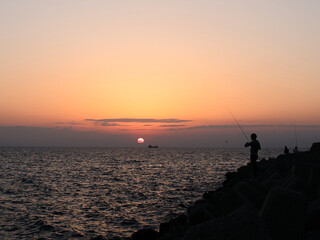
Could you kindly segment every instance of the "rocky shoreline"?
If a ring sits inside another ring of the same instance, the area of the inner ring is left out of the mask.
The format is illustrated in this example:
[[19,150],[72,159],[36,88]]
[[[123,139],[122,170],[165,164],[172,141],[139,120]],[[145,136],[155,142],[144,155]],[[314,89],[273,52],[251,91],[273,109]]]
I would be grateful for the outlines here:
[[251,165],[241,167],[235,172],[228,172],[221,188],[203,194],[203,198],[198,200],[188,209],[186,214],[182,214],[168,222],[161,223],[158,231],[151,229],[143,229],[136,232],[132,235],[132,240],[240,240],[282,240],[286,239],[295,240],[313,240],[320,239],[320,143],[314,143],[309,151],[292,154],[280,155],[275,158],[263,159],[257,163],[257,177],[252,176]]

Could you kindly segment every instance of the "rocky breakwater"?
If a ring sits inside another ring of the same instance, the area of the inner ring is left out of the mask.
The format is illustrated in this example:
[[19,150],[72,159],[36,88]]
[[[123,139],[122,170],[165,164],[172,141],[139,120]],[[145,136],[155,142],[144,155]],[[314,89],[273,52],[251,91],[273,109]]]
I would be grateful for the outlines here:
[[263,159],[257,163],[257,176],[253,177],[250,165],[241,167],[235,172],[227,172],[225,181],[219,189],[205,193],[202,199],[195,202],[193,206],[189,208],[186,214],[182,214],[168,222],[161,223],[158,231],[150,229],[142,229],[132,235],[132,240],[235,240],[299,240],[303,239],[310,240],[320,239],[320,143],[314,143],[309,151],[294,154],[280,155],[276,158]]

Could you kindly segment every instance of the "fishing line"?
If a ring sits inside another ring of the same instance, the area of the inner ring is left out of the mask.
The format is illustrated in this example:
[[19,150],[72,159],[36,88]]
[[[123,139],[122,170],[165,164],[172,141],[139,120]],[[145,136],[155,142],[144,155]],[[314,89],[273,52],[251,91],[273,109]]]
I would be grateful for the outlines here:
[[294,126],[295,134],[295,146],[298,146],[297,136],[296,123],[296,121]]
[[244,131],[240,125],[237,120],[229,109],[227,107],[227,111],[228,110],[230,114],[233,118],[242,132],[249,143],[249,140],[247,136]]

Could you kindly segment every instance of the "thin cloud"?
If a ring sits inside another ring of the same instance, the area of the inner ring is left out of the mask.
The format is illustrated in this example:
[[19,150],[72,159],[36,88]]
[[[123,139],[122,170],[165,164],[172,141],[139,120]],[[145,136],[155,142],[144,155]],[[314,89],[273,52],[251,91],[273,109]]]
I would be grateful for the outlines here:
[[[229,128],[235,128],[239,126],[235,125],[199,125],[201,126],[196,126],[185,128],[186,129],[214,129]],[[244,127],[243,125],[242,127]]]
[[69,122],[66,124],[75,125],[82,125],[82,123],[74,122]]
[[192,120],[174,119],[161,119],[143,118],[119,118],[117,119],[85,119],[85,121],[100,122],[122,122],[129,123],[127,122],[142,123],[178,123],[187,122],[191,122]]
[[55,124],[60,125],[68,124],[71,125],[82,125],[82,123],[76,122],[70,121],[72,122],[55,122]]
[[107,127],[118,126],[130,126],[128,125],[124,125],[115,123],[103,122],[101,123],[96,123],[96,125]]
[[[294,128],[292,127],[301,128],[320,128],[320,125],[299,125],[281,124],[259,124],[255,125],[241,125],[242,128]],[[237,125],[202,125],[189,127],[183,128],[174,128],[176,126],[172,125],[169,125],[167,126],[174,127],[167,130],[185,130],[204,129],[224,129],[239,128],[239,126]]]
[[167,127],[171,128],[174,127],[172,128],[177,127],[183,127],[187,125],[159,125],[159,127]]

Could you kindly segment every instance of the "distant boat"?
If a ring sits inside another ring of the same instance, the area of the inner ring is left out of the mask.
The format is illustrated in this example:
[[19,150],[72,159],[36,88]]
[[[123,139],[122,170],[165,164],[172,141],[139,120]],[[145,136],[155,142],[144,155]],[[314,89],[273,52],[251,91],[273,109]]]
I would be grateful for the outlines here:
[[155,146],[149,145],[148,148],[158,148],[158,146]]

